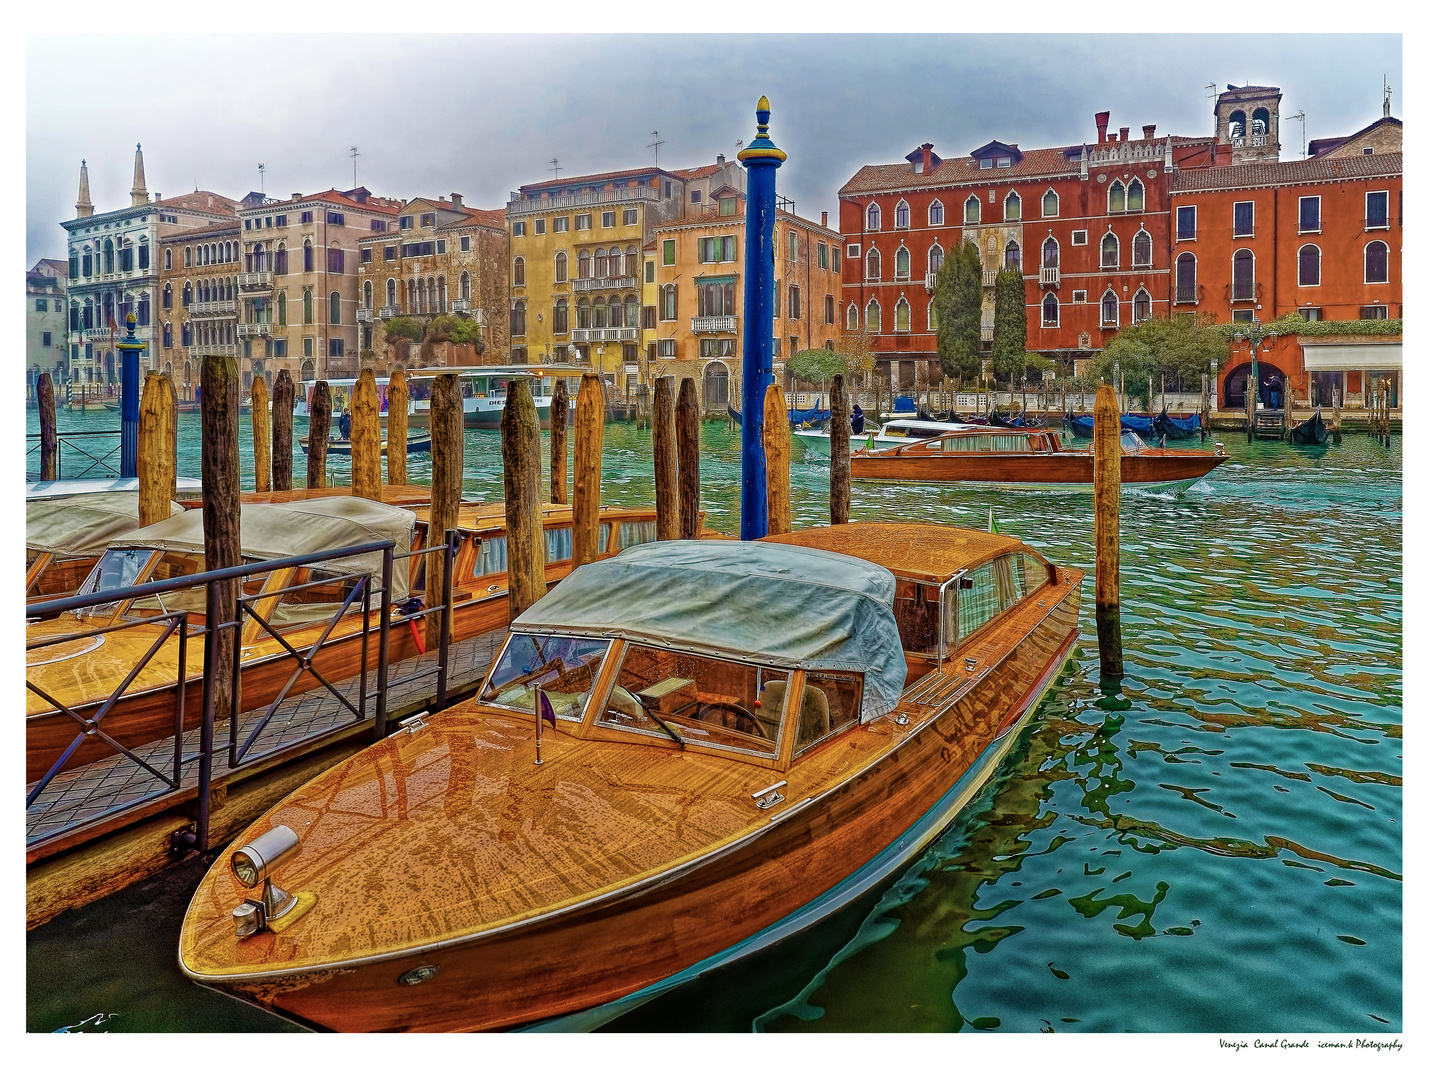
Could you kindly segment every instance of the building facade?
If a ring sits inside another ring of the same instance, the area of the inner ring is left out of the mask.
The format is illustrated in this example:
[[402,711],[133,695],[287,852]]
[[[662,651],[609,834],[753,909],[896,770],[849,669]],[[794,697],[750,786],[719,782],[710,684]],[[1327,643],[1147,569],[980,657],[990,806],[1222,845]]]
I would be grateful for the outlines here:
[[114,388],[119,380],[118,355],[112,343],[123,334],[126,317],[132,310],[138,319],[136,334],[145,344],[142,365],[153,370],[160,366],[155,310],[160,290],[158,248],[169,234],[221,222],[233,222],[237,202],[212,192],[197,191],[165,200],[157,193],[152,201],[145,186],[143,151],[137,147],[130,207],[96,214],[90,198],[87,163],[81,165],[76,218],[61,223],[68,235],[68,357],[70,378]]
[[588,363],[614,387],[639,371],[652,328],[643,326],[643,252],[661,224],[713,205],[713,192],[723,188],[744,192],[744,169],[721,155],[713,165],[684,170],[665,170],[657,167],[575,177],[527,185],[512,193],[506,212],[510,249],[510,323],[513,361]]
[[66,294],[68,262],[55,259],[40,259],[26,274],[25,360],[27,401],[34,402],[39,377],[42,372],[49,372],[55,386],[61,386],[68,381],[68,352],[66,346]]
[[359,358],[374,361],[389,369],[402,362],[397,349],[390,349],[383,327],[387,321],[404,315],[425,320],[442,313],[472,317],[482,326],[483,363],[504,363],[509,355],[508,284],[508,238],[503,212],[464,207],[461,194],[453,193],[450,199],[417,198],[405,203],[398,212],[397,231],[370,238],[359,247]]
[[157,324],[156,367],[170,374],[180,401],[194,401],[200,376],[200,361],[205,354],[237,357],[242,391],[247,392],[254,374],[263,372],[263,359],[241,356],[237,327],[238,302],[237,276],[242,268],[239,223],[237,218],[167,235],[160,241],[159,294]]
[[376,244],[379,237],[396,229],[401,202],[375,197],[364,187],[344,191],[333,189],[309,195],[295,193],[288,199],[277,199],[251,192],[239,206],[241,266],[237,268],[236,283],[238,354],[251,369],[272,373],[287,369],[294,380],[357,377],[360,365],[360,249]]

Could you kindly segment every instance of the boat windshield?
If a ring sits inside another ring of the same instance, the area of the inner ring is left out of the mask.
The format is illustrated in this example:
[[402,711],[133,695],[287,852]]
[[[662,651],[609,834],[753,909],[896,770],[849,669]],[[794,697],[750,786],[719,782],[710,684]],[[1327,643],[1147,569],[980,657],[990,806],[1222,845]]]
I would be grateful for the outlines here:
[[1122,430],[1120,438],[1122,452],[1134,454],[1141,453],[1149,449],[1148,445],[1143,441],[1139,435],[1129,430]]
[[580,721],[598,671],[611,644],[610,640],[547,635],[513,634],[509,638],[481,694],[480,701],[530,712],[534,709],[535,687],[541,685],[558,717]]

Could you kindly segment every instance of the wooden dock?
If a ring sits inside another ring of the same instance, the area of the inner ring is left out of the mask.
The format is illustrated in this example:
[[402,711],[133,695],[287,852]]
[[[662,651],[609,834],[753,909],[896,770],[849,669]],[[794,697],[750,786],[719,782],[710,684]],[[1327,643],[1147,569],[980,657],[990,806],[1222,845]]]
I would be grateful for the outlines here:
[[[173,790],[129,759],[115,755],[57,776],[27,811],[27,929],[163,870],[181,856],[172,845],[174,833],[191,828],[200,762],[192,760],[183,769],[180,788]],[[217,848],[286,794],[373,740],[373,679],[370,672],[365,718],[358,720],[321,687],[285,701],[250,751],[251,762],[228,767],[228,722],[216,723],[210,844]],[[391,665],[386,714],[390,723],[436,706],[436,652]],[[476,692],[507,632],[500,629],[450,644],[447,690],[449,704]],[[137,755],[161,771],[174,759],[172,738],[140,748]],[[267,710],[261,709],[239,715],[241,741]],[[196,729],[184,734],[184,756],[198,755],[200,732]],[[358,695],[359,677],[335,685],[351,701]],[[421,671],[424,677],[399,682]]]

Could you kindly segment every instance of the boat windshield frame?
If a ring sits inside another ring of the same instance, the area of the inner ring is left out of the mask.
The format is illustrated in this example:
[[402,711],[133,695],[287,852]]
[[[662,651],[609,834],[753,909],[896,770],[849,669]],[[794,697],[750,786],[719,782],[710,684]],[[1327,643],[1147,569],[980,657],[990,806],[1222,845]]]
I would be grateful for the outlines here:
[[[504,678],[501,683],[496,682],[513,650],[520,641],[538,639],[548,643],[557,638],[575,646],[578,654],[584,656],[584,662],[570,670],[579,670],[596,660],[589,688],[572,696],[578,699],[585,697],[575,717],[562,711],[570,702],[556,699],[560,691],[547,692],[557,718],[580,726],[584,724],[597,693],[607,682],[606,673],[611,661],[613,647],[621,645],[620,639],[576,634],[539,634],[515,632],[508,634],[475,700],[482,706],[515,712],[532,717],[535,705],[532,693],[510,696],[510,700],[504,701],[500,698],[522,684],[536,681],[546,674],[565,675],[569,672],[551,667],[563,658],[555,657],[533,669],[527,669],[514,678]],[[601,645],[584,653],[580,650],[589,645]],[[539,647],[538,656],[543,656]]]
[[1120,446],[1122,454],[1141,454],[1151,449],[1139,434],[1130,429],[1122,428],[1120,434]]

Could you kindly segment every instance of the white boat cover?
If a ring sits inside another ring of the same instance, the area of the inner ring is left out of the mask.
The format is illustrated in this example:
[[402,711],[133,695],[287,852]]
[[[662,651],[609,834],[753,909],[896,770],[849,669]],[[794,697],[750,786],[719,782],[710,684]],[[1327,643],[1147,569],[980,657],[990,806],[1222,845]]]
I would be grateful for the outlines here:
[[[25,487],[27,500],[46,499],[66,495],[107,491],[138,491],[138,478],[131,477],[42,481],[27,481]],[[176,477],[176,494],[197,497],[202,495],[202,483],[198,478]]]
[[896,581],[889,570],[855,557],[813,549],[754,542],[685,540],[648,543],[629,548],[609,559],[580,567],[510,624],[512,632],[611,636],[747,662],[795,669],[856,672],[864,674],[863,720],[872,720],[897,706],[908,672],[892,608]]
[[[51,553],[61,556],[100,555],[112,538],[138,528],[138,491],[107,491],[55,497],[26,501],[26,548],[33,551]],[[171,501],[169,505],[171,515],[184,513],[183,505]]]
[[[392,584],[394,598],[405,598],[408,591],[408,558],[415,519],[414,511],[352,496],[334,496],[277,504],[241,504],[240,547],[246,559],[262,560],[304,555],[387,539],[395,541]],[[172,551],[204,552],[203,509],[196,508],[147,527],[131,531],[109,542],[110,548],[161,547]],[[362,571],[372,575],[375,586],[381,580],[382,552],[372,552],[315,564],[341,574]]]

